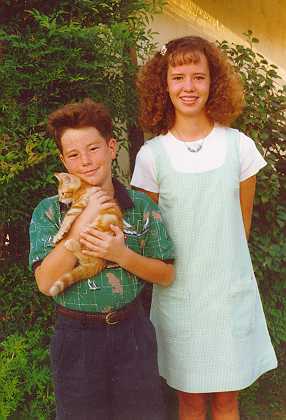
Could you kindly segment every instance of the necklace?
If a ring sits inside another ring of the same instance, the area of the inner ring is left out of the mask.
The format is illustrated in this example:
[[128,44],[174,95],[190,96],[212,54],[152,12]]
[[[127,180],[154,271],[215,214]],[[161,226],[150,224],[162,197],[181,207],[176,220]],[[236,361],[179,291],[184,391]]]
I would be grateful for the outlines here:
[[[180,141],[184,144],[184,147],[189,151],[187,152],[196,153],[202,150],[202,149],[207,136],[200,140],[194,140],[194,143],[197,143],[192,145],[189,144],[193,142],[187,142],[182,140],[178,140]],[[172,131],[176,134],[177,134],[178,137],[174,136],[178,139],[180,138],[180,137],[179,133],[175,130]]]
[[203,147],[205,139],[203,139],[200,143],[192,146],[188,145],[185,141],[184,143],[183,141],[184,145],[188,151],[192,153],[196,153],[200,151]]

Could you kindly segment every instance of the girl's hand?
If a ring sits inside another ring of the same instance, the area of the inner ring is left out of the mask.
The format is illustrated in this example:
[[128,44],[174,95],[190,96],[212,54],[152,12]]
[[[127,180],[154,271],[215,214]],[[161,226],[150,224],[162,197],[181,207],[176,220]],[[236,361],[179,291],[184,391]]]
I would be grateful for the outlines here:
[[90,227],[80,234],[80,242],[84,247],[83,254],[96,257],[102,258],[116,263],[119,265],[122,260],[123,259],[127,249],[124,239],[124,235],[118,226],[110,225],[112,232],[113,230],[114,236],[109,233],[99,231],[94,228]]

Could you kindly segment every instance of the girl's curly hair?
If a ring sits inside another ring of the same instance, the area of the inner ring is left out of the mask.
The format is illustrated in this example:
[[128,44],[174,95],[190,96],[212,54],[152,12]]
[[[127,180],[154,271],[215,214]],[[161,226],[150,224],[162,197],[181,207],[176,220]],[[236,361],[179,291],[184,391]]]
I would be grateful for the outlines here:
[[170,41],[162,48],[161,52],[157,52],[139,71],[136,83],[139,92],[140,112],[140,121],[143,128],[155,135],[162,134],[166,134],[168,130],[172,128],[175,122],[175,112],[167,91],[167,71],[169,65],[174,66],[197,62],[199,58],[198,53],[204,54],[208,62],[211,82],[209,97],[206,106],[206,112],[210,119],[223,125],[229,126],[238,116],[241,112],[244,104],[244,96],[242,82],[240,77],[221,50],[212,43],[200,37],[194,36],[187,36]]

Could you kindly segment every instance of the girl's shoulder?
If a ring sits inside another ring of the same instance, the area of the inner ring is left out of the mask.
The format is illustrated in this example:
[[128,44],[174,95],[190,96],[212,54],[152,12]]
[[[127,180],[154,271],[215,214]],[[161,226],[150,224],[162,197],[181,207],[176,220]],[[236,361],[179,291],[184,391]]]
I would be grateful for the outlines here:
[[217,126],[216,129],[216,134],[219,135],[223,133],[226,140],[231,141],[231,140],[237,143],[238,146],[241,154],[242,152],[246,150],[254,150],[256,147],[256,145],[252,138],[248,136],[248,135],[236,128],[227,127],[223,126]]
[[224,127],[227,139],[233,138],[232,139],[237,142],[237,148],[239,152],[240,170],[240,182],[245,180],[252,176],[256,175],[260,169],[262,169],[267,163],[264,158],[262,154],[263,150],[260,151],[255,142],[252,138],[238,129]]
[[217,126],[217,129],[221,129],[224,130],[225,134],[228,136],[232,137],[237,138],[238,141],[248,143],[253,143],[253,140],[246,134],[240,130],[236,128],[229,127],[223,126]]
[[172,140],[169,132],[166,134],[162,134],[154,137],[145,141],[144,145],[142,146],[140,151],[142,155],[146,157],[151,155],[154,157],[159,154],[159,156],[162,152],[162,149],[165,148],[166,143],[168,143],[172,142]]
[[167,134],[163,135],[159,135],[146,140],[144,144],[144,146],[151,146],[149,147],[155,146],[162,143],[161,142],[169,135]]
[[222,133],[228,138],[230,138],[238,140],[240,139],[241,134],[243,134],[239,129],[230,127],[224,126],[217,124],[216,124],[214,128],[214,135],[221,135]]

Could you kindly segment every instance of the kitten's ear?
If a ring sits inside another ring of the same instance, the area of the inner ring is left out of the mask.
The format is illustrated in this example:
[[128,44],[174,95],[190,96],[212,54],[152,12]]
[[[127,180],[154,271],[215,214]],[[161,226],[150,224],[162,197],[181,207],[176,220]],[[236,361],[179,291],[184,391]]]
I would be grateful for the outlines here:
[[69,173],[65,173],[65,179],[67,180],[75,186],[75,188],[79,188],[81,185],[81,179],[77,176]]
[[55,174],[54,172],[54,175],[57,179],[59,182],[64,180],[66,173],[60,173],[56,172]]
[[76,190],[80,188],[81,184],[81,179],[75,175],[69,173],[61,172],[63,173],[59,173],[55,172],[54,175],[58,180],[61,184],[68,185],[68,184],[73,186],[74,190]]

